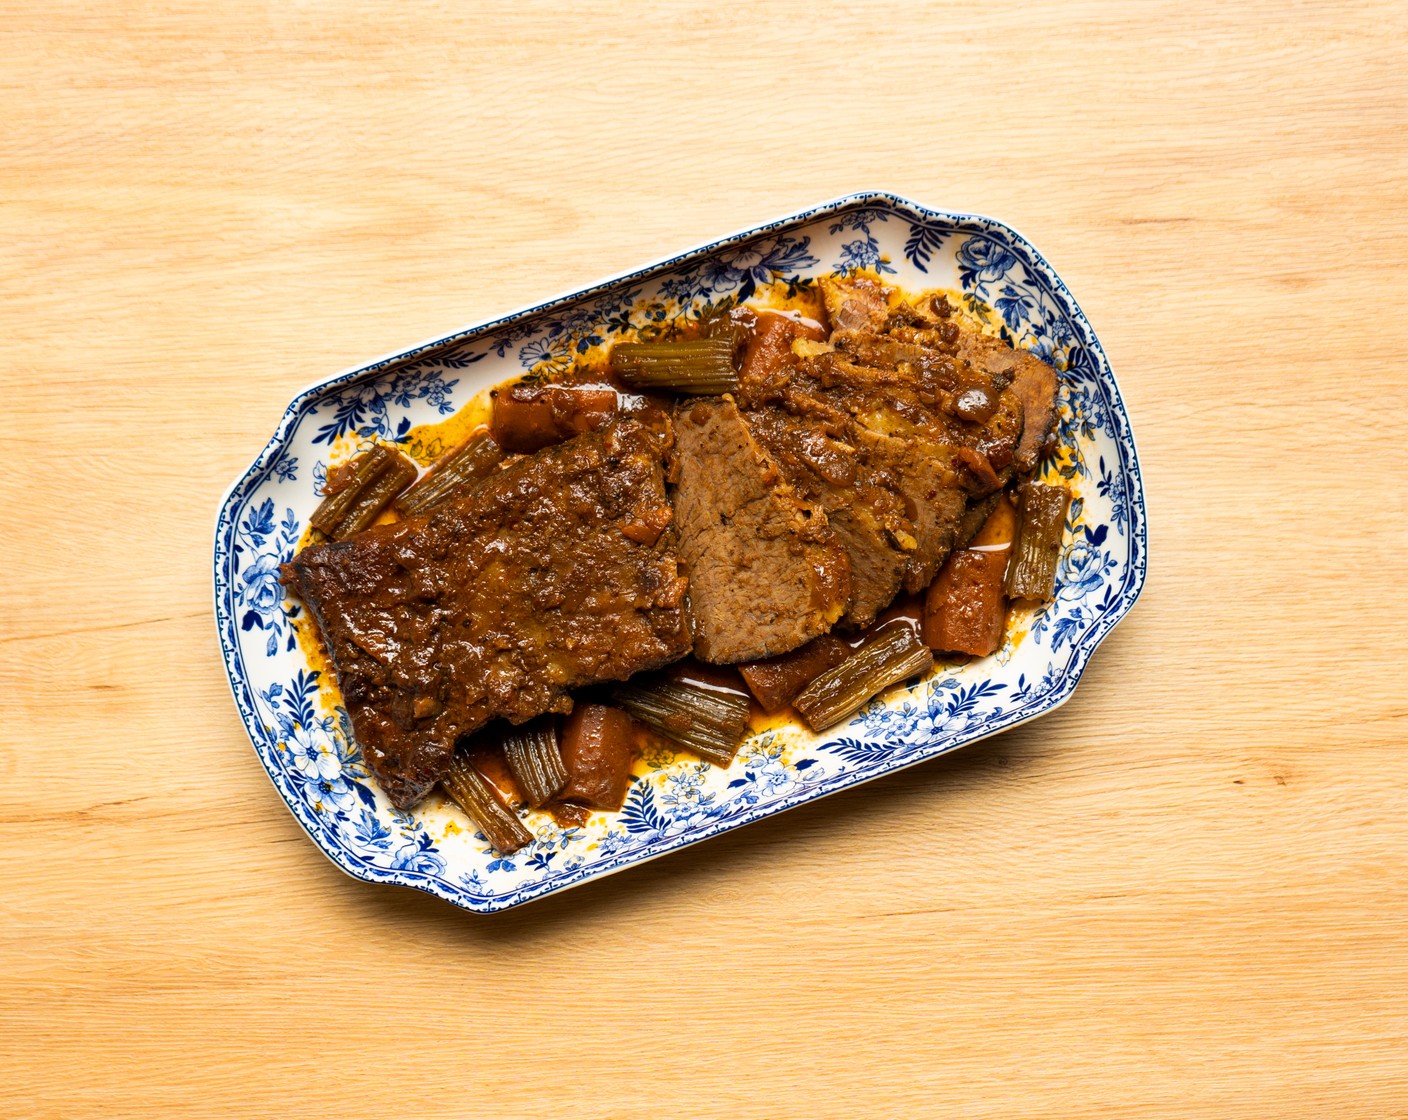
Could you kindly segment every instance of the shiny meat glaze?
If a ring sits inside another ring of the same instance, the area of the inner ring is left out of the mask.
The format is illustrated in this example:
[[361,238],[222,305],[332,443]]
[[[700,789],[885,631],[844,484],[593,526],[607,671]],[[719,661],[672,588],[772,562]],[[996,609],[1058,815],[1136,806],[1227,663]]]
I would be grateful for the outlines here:
[[458,738],[498,716],[519,723],[547,711],[570,711],[569,689],[662,666],[689,653],[692,642],[662,466],[660,436],[625,419],[512,463],[469,494],[434,512],[302,551],[286,568],[286,576],[313,612],[332,658],[356,736],[372,773],[399,808],[414,806],[444,773]]

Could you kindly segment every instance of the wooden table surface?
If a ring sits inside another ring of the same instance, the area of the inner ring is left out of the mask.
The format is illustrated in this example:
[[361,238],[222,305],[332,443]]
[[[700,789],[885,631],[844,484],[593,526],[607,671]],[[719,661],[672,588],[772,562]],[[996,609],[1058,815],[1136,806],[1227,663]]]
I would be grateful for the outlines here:
[[[1400,4],[1177,3],[734,5],[89,4],[4,0],[0,26],[5,138],[0,148],[0,400],[5,410],[0,608],[0,1059],[0,1113],[71,1118],[141,1115],[723,1117],[1407,1117],[1408,1109],[1408,636],[1399,601],[1408,545],[1404,247],[1408,226],[1408,11]],[[1148,484],[1152,574],[1140,605],[1098,652],[1072,702],[1034,726],[494,919],[344,877],[307,840],[269,785],[236,718],[216,651],[209,584],[216,499],[265,441],[294,391],[340,367],[824,198],[874,186],[1011,221],[1060,268],[1104,340],[1132,413]]]

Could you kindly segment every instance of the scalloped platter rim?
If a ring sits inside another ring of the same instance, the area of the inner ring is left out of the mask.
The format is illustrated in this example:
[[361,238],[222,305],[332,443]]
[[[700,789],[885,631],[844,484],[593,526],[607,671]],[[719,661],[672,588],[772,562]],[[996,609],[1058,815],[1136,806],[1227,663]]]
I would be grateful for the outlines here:
[[[296,820],[334,864],[356,879],[417,888],[473,912],[495,912],[659,856],[775,813],[935,757],[1045,714],[1070,698],[1093,651],[1138,599],[1147,574],[1147,528],[1141,474],[1128,416],[1106,354],[1067,286],[1038,251],[1010,226],[983,216],[932,209],[878,190],[834,199],[319,380],[293,398],[268,444],[222,497],[214,531],[214,599],[219,646],[235,703],[259,760]],[[794,293],[818,273],[864,269],[906,289],[948,288],[959,306],[1016,344],[1032,348],[1063,371],[1060,399],[1061,455],[1042,472],[1076,492],[1053,604],[1018,619],[1003,649],[989,659],[939,664],[930,678],[892,690],[822,737],[777,725],[751,737],[727,771],[668,754],[644,759],[621,814],[594,814],[583,827],[561,827],[542,814],[528,820],[536,839],[512,858],[496,855],[453,808],[435,798],[409,814],[393,810],[367,773],[334,686],[307,651],[301,607],[284,598],[277,570],[299,544],[328,467],[369,437],[404,443],[501,381],[522,375],[548,377],[619,338],[702,310],[779,291]]]

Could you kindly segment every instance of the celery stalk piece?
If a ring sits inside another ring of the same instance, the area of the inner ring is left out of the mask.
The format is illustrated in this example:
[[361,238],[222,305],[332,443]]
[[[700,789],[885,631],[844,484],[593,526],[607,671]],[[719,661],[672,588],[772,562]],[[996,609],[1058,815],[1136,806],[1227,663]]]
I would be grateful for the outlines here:
[[396,508],[405,515],[417,514],[433,509],[468,489],[491,473],[503,457],[503,451],[489,434],[481,432],[437,459],[427,474],[396,500]]
[[343,484],[324,498],[309,520],[312,527],[335,539],[340,540],[369,526],[394,498],[414,480],[417,474],[416,466],[394,449],[381,444],[376,444],[339,469],[344,477]]
[[337,539],[343,539],[370,526],[401,492],[414,481],[418,474],[416,466],[398,453],[393,452],[394,458],[365,489],[343,518],[332,535]]
[[568,782],[568,776],[560,752],[554,727],[550,718],[537,721],[531,727],[515,728],[504,737],[502,745],[505,758],[529,805],[537,809],[558,794]]
[[383,445],[377,444],[334,471],[334,477],[342,480],[343,484],[338,489],[325,491],[327,495],[310,518],[311,527],[332,535],[350,508],[387,465],[393,452]]
[[733,364],[735,345],[733,338],[702,338],[675,342],[619,343],[613,347],[610,357],[612,370],[632,389],[658,390],[697,395],[717,395],[739,391],[739,380]]
[[1010,598],[1049,601],[1054,597],[1055,580],[1064,532],[1066,514],[1073,496],[1065,488],[1029,483],[1018,489],[1018,528],[1005,578],[1006,592]]
[[814,679],[791,703],[814,731],[821,731],[840,722],[856,712],[871,698],[886,688],[910,677],[927,673],[933,666],[932,652],[919,640],[910,626],[893,624],[880,627],[845,661]]
[[691,750],[710,763],[727,768],[748,731],[749,704],[746,696],[669,680],[630,683],[619,686],[613,694],[614,702],[637,720]]
[[533,836],[505,803],[496,788],[476,770],[463,754],[456,753],[446,774],[440,782],[444,790],[469,817],[495,849],[504,854],[509,854],[533,841]]

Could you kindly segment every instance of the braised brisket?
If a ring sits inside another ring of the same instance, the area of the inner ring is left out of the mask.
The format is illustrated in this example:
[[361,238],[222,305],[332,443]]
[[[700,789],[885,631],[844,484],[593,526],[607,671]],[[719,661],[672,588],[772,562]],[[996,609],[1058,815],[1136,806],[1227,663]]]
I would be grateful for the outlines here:
[[498,716],[517,724],[544,712],[571,710],[570,689],[662,666],[689,653],[691,638],[658,436],[629,419],[519,459],[469,494],[425,515],[303,550],[287,567],[287,576],[316,618],[331,656],[356,735],[371,771],[399,808],[417,803],[444,773],[458,738]]

